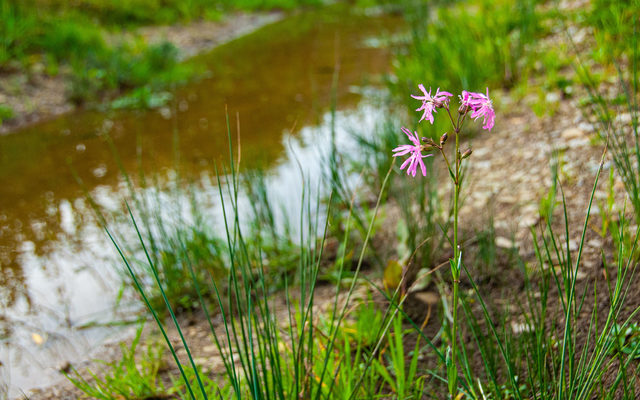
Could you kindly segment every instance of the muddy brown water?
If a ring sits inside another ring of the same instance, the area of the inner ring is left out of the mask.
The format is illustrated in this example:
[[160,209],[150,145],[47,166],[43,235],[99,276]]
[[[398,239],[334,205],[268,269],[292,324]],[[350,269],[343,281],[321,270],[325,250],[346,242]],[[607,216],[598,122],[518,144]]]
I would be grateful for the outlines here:
[[[339,114],[345,122],[356,114],[354,124],[362,129],[372,111],[365,106],[361,88],[372,86],[390,66],[390,50],[371,44],[397,31],[403,24],[397,16],[355,14],[343,6],[291,16],[188,61],[206,69],[206,74],[195,82],[175,90],[170,105],[159,110],[103,112],[79,111],[0,137],[0,291],[2,300],[0,365],[0,391],[15,397],[22,390],[48,385],[61,378],[55,368],[65,363],[88,358],[97,345],[113,337],[113,333],[105,327],[85,328],[93,323],[127,319],[133,307],[112,308],[120,286],[113,249],[96,223],[73,171],[78,175],[87,191],[105,208],[119,209],[126,192],[116,159],[107,139],[111,139],[124,168],[135,176],[141,171],[148,176],[169,176],[178,164],[182,175],[195,180],[204,175],[212,176],[214,164],[228,156],[226,114],[230,117],[235,137],[236,115],[240,122],[242,161],[245,168],[258,167],[286,171],[289,137],[295,140],[300,154],[319,135],[327,135],[327,116],[331,106],[335,67],[339,68],[335,95]],[[272,181],[274,185],[285,186],[292,183]]]

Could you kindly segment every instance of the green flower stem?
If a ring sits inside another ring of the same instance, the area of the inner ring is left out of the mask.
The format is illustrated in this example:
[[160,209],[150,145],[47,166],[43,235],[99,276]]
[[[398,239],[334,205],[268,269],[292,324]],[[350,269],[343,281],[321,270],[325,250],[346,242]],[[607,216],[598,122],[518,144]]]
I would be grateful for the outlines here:
[[460,179],[460,169],[461,159],[459,149],[459,140],[458,127],[454,125],[455,129],[455,154],[456,162],[454,182],[454,215],[453,236],[454,258],[451,264],[451,268],[453,284],[453,299],[452,322],[451,338],[452,360],[455,373],[449,379],[453,381],[449,386],[451,399],[455,398],[457,385],[457,314],[459,291],[459,287],[460,267],[459,263],[460,259],[460,250],[458,244],[458,227],[459,205]]

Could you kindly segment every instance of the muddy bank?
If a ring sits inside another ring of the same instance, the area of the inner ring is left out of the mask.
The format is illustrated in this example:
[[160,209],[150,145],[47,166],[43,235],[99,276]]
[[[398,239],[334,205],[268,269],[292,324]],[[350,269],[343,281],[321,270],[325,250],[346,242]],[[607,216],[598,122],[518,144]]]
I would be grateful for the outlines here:
[[[68,88],[72,70],[67,66],[62,66],[58,74],[54,76],[47,74],[43,63],[39,62],[32,65],[26,70],[0,73],[0,105],[10,108],[14,116],[0,124],[0,134],[7,134],[34,123],[50,119],[78,108],[69,97]],[[236,38],[247,34],[263,26],[279,20],[285,15],[281,11],[264,13],[237,13],[226,16],[219,21],[200,21],[184,25],[160,26],[152,26],[141,28],[135,32],[106,38],[109,42],[118,43],[136,36],[141,36],[150,44],[165,41],[172,43],[179,49],[179,60],[185,60]]]

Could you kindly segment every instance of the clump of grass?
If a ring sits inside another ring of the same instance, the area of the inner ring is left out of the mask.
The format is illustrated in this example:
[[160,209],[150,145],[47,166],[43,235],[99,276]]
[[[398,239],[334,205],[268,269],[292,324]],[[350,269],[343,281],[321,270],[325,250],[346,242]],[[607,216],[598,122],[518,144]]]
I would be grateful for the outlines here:
[[[524,295],[515,307],[525,319],[515,322],[508,312],[499,318],[485,300],[475,278],[466,269],[473,291],[473,299],[478,302],[483,318],[478,318],[467,302],[462,302],[471,334],[480,351],[485,375],[473,373],[467,383],[497,398],[556,398],[589,399],[595,396],[599,398],[635,397],[632,358],[632,351],[620,354],[614,348],[619,326],[627,330],[640,308],[629,309],[627,303],[635,274],[635,268],[631,256],[634,250],[626,251],[620,243],[612,268],[603,256],[607,278],[605,283],[578,284],[581,274],[584,240],[588,225],[593,197],[602,166],[601,162],[587,210],[578,250],[573,253],[569,248],[571,230],[568,224],[567,205],[563,195],[562,201],[564,220],[563,235],[556,234],[548,216],[541,237],[532,228],[537,264],[535,269],[521,261],[520,268],[524,278]],[[631,238],[632,248],[637,245],[638,231]],[[598,292],[608,293],[608,301],[602,302]],[[557,303],[549,302],[553,293],[557,293]],[[484,319],[485,328],[478,322]],[[625,236],[622,229],[619,234]]]
[[21,59],[28,54],[30,50],[36,35],[37,23],[36,16],[32,13],[27,13],[19,3],[7,0],[0,0],[0,18],[3,22],[0,26],[0,68],[7,68],[12,60]]
[[628,57],[629,63],[638,63],[638,53],[634,49],[635,44],[633,40],[628,40],[636,35],[637,27],[637,16],[640,11],[640,3],[636,0],[624,3],[610,0],[596,0],[592,4],[590,9],[585,12],[586,16],[586,23],[594,29],[594,34],[597,44],[592,52],[594,60],[605,65],[611,65],[613,60],[619,60],[623,57]]
[[264,268],[270,272],[264,276],[267,280],[266,285],[272,293],[285,287],[287,282],[295,281],[297,267],[301,261],[299,256],[303,252],[293,238],[292,233],[286,210],[283,210],[284,220],[277,220],[274,202],[269,192],[264,171],[258,170],[245,173],[245,185],[247,197],[251,209],[248,233],[246,237],[248,250],[253,253],[255,257],[260,257]]
[[[131,262],[111,234],[135,285],[156,321],[181,372],[187,397],[192,399],[213,397],[220,393],[236,398],[294,397],[313,398],[340,397],[349,398],[358,393],[379,393],[378,385],[363,387],[357,383],[364,376],[378,380],[370,367],[374,353],[367,349],[374,343],[378,346],[384,335],[382,324],[390,324],[388,315],[367,322],[372,333],[367,340],[354,341],[347,327],[347,312],[354,291],[373,224],[370,223],[346,299],[342,301],[340,282],[336,286],[336,294],[326,314],[316,315],[315,291],[327,227],[325,222],[322,236],[318,236],[320,218],[306,213],[315,208],[310,206],[311,198],[308,191],[304,190],[301,208],[300,235],[295,275],[283,275],[285,310],[277,309],[268,284],[273,273],[265,262],[268,258],[270,243],[281,241],[268,200],[263,177],[252,178],[254,192],[249,197],[254,199],[254,223],[261,228],[254,247],[240,216],[245,211],[238,209],[240,180],[232,158],[230,162],[231,168],[224,176],[224,186],[219,179],[219,196],[223,213],[227,274],[222,284],[214,278],[205,286],[197,279],[193,263],[186,263],[199,303],[209,323],[213,340],[224,365],[225,381],[213,385],[197,368],[187,342],[176,319],[176,303],[166,288],[168,283],[162,273],[153,249],[159,246],[147,241],[131,209],[130,214],[152,276],[187,352],[187,365],[182,365],[159,317],[160,310],[154,305]],[[222,318],[222,336],[211,319],[211,308],[204,296],[207,291],[213,292]],[[352,343],[359,343],[357,352],[351,360],[356,369],[344,369],[346,357]],[[345,222],[345,248],[353,222],[349,216]],[[380,198],[371,218],[375,219],[380,202]],[[401,349],[396,349],[393,354],[401,355]],[[257,227],[248,224],[248,232]]]
[[146,345],[146,350],[139,355],[138,351],[143,331],[142,326],[138,330],[133,340],[129,346],[121,344],[122,358],[111,363],[104,363],[103,373],[99,374],[88,369],[84,372],[91,376],[88,380],[78,371],[73,369],[71,373],[66,373],[67,378],[78,388],[88,396],[92,398],[104,400],[111,400],[119,398],[140,399],[152,398],[166,394],[167,390],[160,377],[160,371],[164,364],[163,357],[164,349],[160,343],[153,342]]
[[[607,85],[602,85],[583,60],[578,59],[576,65],[577,72],[588,93],[585,114],[588,120],[594,123],[601,138],[607,140],[617,175],[621,179],[631,204],[635,223],[640,222],[640,155],[639,117],[638,104],[639,83],[638,76],[638,61],[637,23],[634,22],[633,31],[629,25],[616,20],[626,13],[615,4],[597,1],[594,12],[605,6],[606,10],[601,12],[602,25],[598,26],[606,37],[622,32],[631,35],[622,46],[612,43],[598,43],[596,48],[605,53],[618,55],[619,59],[607,60],[615,65],[617,73],[617,93],[613,99],[603,94]],[[609,193],[604,207],[605,211],[602,222],[604,236],[608,230],[617,245],[626,238],[626,249],[630,249],[630,242],[633,232],[628,232],[624,235],[619,235],[620,228],[628,231],[630,224],[625,225],[624,220],[617,221],[615,206],[614,182],[616,178],[612,169],[609,179]],[[630,8],[639,8],[635,2]]]
[[76,103],[95,101],[107,93],[116,94],[128,90],[135,89],[130,93],[114,101],[111,107],[118,108],[155,108],[165,105],[172,97],[166,90],[176,83],[188,80],[197,69],[178,63],[178,50],[173,44],[166,42],[151,45],[147,45],[143,40],[132,43],[126,42],[114,47],[106,47],[102,50],[89,53],[85,56],[74,54],[71,59],[73,71],[70,82],[69,98]]
[[4,105],[0,105],[0,126],[2,125],[3,121],[9,120],[9,119],[13,118],[14,114],[13,110],[11,107]]

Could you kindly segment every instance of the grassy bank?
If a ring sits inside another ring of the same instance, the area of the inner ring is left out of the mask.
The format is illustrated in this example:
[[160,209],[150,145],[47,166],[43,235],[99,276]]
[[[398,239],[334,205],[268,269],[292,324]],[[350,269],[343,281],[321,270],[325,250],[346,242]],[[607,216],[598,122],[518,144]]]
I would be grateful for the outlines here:
[[[135,34],[137,28],[159,25],[186,24],[197,21],[217,21],[232,13],[271,10],[284,10],[320,4],[319,0],[247,0],[230,2],[214,0],[176,1],[137,0],[133,1],[103,1],[85,0],[76,2],[28,0],[0,0],[0,9],[0,74],[22,73],[28,75],[63,76],[67,82],[67,98],[75,104],[98,103],[105,98],[112,99],[123,93],[128,93],[127,97],[114,104],[114,108],[148,107],[155,108],[167,102],[165,90],[178,83],[183,82],[195,74],[194,68],[179,63],[179,49],[167,41],[150,43],[139,34]],[[0,113],[0,121],[12,118],[12,110],[4,105]]]

